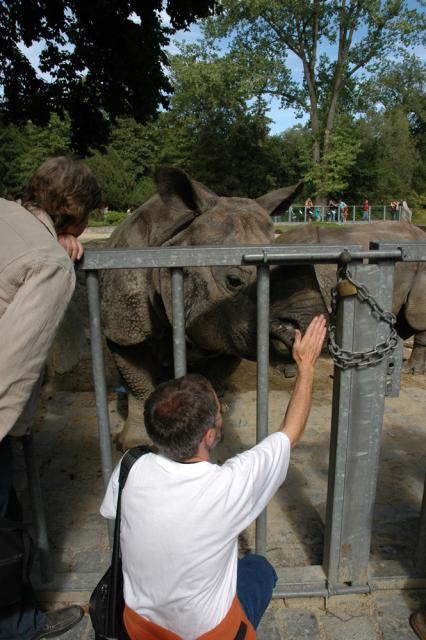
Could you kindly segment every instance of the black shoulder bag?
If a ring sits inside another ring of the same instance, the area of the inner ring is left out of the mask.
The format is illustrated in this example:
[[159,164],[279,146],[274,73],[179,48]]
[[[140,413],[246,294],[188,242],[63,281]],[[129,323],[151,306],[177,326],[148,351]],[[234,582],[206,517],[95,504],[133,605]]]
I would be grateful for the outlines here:
[[25,585],[29,582],[29,576],[32,560],[32,551],[33,545],[32,540],[26,528],[21,522],[0,516],[0,607],[11,605],[21,601]]
[[111,566],[108,569],[95,588],[90,598],[89,609],[92,625],[94,629],[96,640],[108,639],[113,640],[128,640],[128,635],[125,629],[123,620],[124,605],[122,563],[120,545],[121,494],[130,470],[134,463],[143,455],[150,452],[150,448],[139,446],[128,450],[121,461],[119,480],[119,491],[118,495]]

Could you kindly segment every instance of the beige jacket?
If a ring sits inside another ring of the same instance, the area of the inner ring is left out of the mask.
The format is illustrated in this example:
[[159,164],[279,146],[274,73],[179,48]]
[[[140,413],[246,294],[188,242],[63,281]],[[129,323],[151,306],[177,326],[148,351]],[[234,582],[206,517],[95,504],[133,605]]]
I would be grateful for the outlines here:
[[58,325],[70,300],[75,284],[75,277],[73,265],[65,251],[59,244],[51,218],[44,211],[36,210],[31,213],[20,205],[0,198],[0,441],[12,429],[28,401],[34,386],[40,376]]

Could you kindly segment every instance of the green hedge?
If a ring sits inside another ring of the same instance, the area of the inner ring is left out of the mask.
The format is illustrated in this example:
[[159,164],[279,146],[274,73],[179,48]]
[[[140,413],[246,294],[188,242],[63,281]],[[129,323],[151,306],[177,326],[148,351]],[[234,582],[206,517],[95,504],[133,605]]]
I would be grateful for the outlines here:
[[107,213],[103,213],[102,210],[95,210],[90,216],[88,226],[96,227],[107,226],[117,226],[129,215],[125,212],[119,211],[108,211]]

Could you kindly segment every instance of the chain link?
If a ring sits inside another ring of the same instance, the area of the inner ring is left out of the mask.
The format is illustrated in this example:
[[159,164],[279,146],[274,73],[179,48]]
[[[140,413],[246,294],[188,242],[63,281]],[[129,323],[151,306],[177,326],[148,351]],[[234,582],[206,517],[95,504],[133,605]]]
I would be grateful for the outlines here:
[[[360,369],[375,365],[383,360],[389,353],[395,349],[398,343],[398,336],[395,328],[396,318],[394,314],[384,310],[370,293],[366,287],[354,281],[349,272],[346,263],[338,269],[337,277],[338,279],[337,285],[332,289],[331,302],[331,312],[329,329],[328,348],[331,355],[336,365],[342,369],[346,369],[354,367]],[[336,318],[338,294],[338,283],[343,280],[348,280],[356,289],[356,295],[361,302],[368,304],[377,320],[388,324],[390,328],[389,336],[386,340],[378,344],[372,349],[360,352],[351,351],[343,349],[336,343]]]

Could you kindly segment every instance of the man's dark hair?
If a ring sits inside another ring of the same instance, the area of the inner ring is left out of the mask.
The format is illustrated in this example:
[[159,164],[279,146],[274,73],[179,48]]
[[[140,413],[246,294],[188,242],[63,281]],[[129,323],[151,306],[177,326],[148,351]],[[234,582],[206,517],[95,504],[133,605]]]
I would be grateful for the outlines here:
[[208,380],[199,374],[188,374],[188,375],[160,384],[149,397],[146,402],[144,412],[146,430],[153,442],[163,454],[170,458],[178,460],[185,460],[194,456],[204,435],[209,429],[214,427],[217,410],[217,405],[213,388]]
[[36,207],[46,211],[52,219],[56,230],[59,233],[65,230],[70,225],[80,224],[86,221],[91,211],[100,205],[101,199],[101,192],[98,184],[91,170],[80,161],[64,156],[47,159],[36,171],[31,178],[21,197],[22,205],[29,208]]

